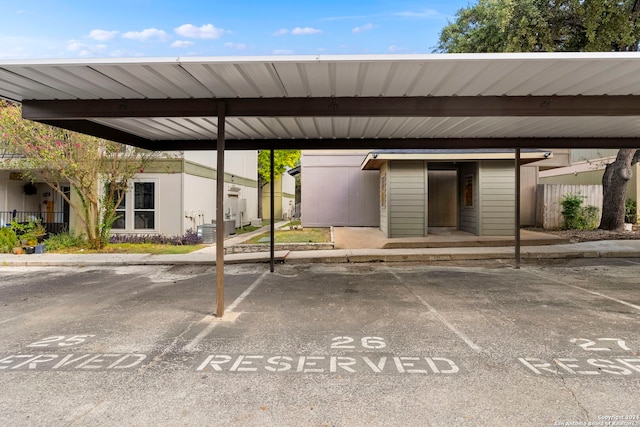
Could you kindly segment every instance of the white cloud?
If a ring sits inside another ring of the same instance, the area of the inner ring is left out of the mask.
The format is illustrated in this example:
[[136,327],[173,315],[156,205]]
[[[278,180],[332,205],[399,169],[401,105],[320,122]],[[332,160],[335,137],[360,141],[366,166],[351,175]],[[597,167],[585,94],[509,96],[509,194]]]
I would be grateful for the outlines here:
[[185,24],[178,27],[174,30],[177,34],[183,37],[199,39],[219,39],[223,34],[228,32],[221,28],[218,28],[211,24],[207,24],[197,27],[191,24]]
[[277,49],[272,51],[272,53],[275,55],[292,55],[294,52],[292,50],[284,49]]
[[285,35],[289,33],[289,30],[287,29],[282,28],[272,34],[275,36],[280,36]]
[[106,41],[113,40],[115,37],[119,32],[117,31],[110,31],[98,29],[94,29],[89,33],[89,37],[92,39],[99,41]]
[[167,39],[167,35],[165,31],[154,28],[148,28],[150,29],[145,29],[139,32],[127,32],[122,35],[123,38],[130,39],[138,41],[148,41],[154,39],[162,41]]
[[304,35],[317,34],[322,32],[321,30],[310,27],[306,27],[302,28],[301,27],[297,27],[292,30],[291,29],[291,34],[296,35]]
[[374,27],[375,26],[371,23],[368,23],[362,26],[356,27],[352,29],[352,33],[356,34],[359,33],[366,31],[372,30]]
[[392,14],[393,16],[413,18],[426,18],[443,17],[443,14],[432,9],[426,9],[422,11],[406,11],[394,13]]
[[410,50],[409,48],[401,47],[394,45],[393,45],[388,48],[388,50],[389,52],[396,53],[408,52]]
[[67,43],[67,51],[75,52],[78,56],[85,57],[97,55],[106,50],[107,46],[103,44],[93,45],[83,43],[76,40],[69,40]]
[[242,50],[246,50],[247,49],[247,45],[242,43],[238,43],[227,42],[224,46],[228,48],[229,48],[240,51]]
[[185,48],[194,45],[194,42],[191,41],[177,40],[170,45],[170,47],[175,48]]

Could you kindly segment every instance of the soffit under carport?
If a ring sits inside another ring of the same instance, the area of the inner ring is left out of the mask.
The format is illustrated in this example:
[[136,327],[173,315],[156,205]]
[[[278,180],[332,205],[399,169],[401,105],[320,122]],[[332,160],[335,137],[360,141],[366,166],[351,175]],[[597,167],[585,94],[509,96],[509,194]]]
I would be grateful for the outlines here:
[[[226,133],[229,148],[255,148],[261,145],[331,148],[402,146],[436,146],[453,144],[490,147],[492,142],[516,138],[524,146],[594,144],[637,147],[640,127],[640,56],[636,53],[493,54],[254,57],[38,61],[0,62],[0,97],[24,103],[25,117],[150,148],[169,149],[209,149],[217,134],[217,101],[224,101],[227,110]],[[545,141],[530,145],[542,137]]]

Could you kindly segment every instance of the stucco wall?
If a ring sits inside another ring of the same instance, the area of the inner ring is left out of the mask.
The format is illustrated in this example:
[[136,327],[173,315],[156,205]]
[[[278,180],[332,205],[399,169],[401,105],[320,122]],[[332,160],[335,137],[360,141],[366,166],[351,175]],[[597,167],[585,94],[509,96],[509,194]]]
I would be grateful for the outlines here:
[[357,151],[332,152],[322,151],[303,151],[301,160],[302,180],[301,210],[303,226],[315,227],[342,226],[379,226],[380,215],[379,206],[379,171],[361,171],[360,166],[368,151],[359,150]]
[[[274,183],[274,213],[276,220],[288,219],[293,213],[295,202],[295,178],[287,173],[284,173],[282,176],[277,178]],[[263,213],[262,218],[266,219],[270,218],[270,208],[271,186],[272,185],[268,184],[263,187],[262,198],[262,207]]]

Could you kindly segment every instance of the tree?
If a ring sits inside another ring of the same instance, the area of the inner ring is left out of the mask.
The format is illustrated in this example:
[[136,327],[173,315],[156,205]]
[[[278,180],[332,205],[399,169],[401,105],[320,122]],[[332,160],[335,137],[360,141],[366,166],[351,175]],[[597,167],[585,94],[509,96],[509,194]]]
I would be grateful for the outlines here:
[[606,165],[602,180],[603,190],[607,187],[608,191],[603,191],[603,208],[605,205],[609,209],[603,209],[602,217],[599,228],[607,230],[617,230],[621,228],[624,223],[626,195],[629,182],[632,176],[631,166],[640,162],[640,150],[636,149],[620,149],[618,153],[615,161]]
[[[265,185],[269,183],[271,179],[270,158],[270,150],[260,150],[258,154],[258,214],[261,219],[262,215],[262,190]],[[287,169],[295,166],[299,161],[301,153],[300,150],[274,150],[274,176],[276,179],[284,173]]]
[[[526,52],[567,51],[638,51],[640,43],[640,0],[479,0],[477,4],[461,9],[456,15],[456,20],[443,28],[440,34],[438,51],[455,53],[470,52]],[[636,149],[620,150],[615,161],[607,165],[603,177],[603,214],[599,229],[618,230],[624,227],[624,206],[631,165],[637,163],[640,151]]]
[[[78,217],[82,225],[88,241],[92,248],[101,249],[108,241],[112,225],[116,218],[116,208],[122,201],[134,175],[142,169],[159,154],[126,146],[121,144],[21,119],[21,107],[0,100],[0,138],[6,151],[18,155],[11,160],[11,167],[20,169],[32,180],[44,182],[61,195]],[[64,192],[63,187],[67,182],[78,197],[71,197]]]

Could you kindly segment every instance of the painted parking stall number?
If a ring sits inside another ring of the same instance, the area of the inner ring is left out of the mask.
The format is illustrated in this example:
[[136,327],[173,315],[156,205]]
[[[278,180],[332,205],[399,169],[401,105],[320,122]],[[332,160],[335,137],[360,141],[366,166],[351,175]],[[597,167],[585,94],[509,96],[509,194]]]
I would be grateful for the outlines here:
[[25,353],[0,356],[0,372],[27,371],[54,371],[58,370],[65,371],[82,370],[103,371],[117,371],[128,370],[140,367],[148,357],[146,354],[134,353],[60,353],[59,351],[81,345],[97,336],[92,334],[78,334],[74,335],[57,335],[46,337],[27,345],[26,348],[36,350],[44,350],[44,353]]
[[[592,357],[576,358],[555,358],[551,360],[545,360],[537,358],[518,358],[519,362],[536,375],[545,375],[606,376],[628,377],[629,376],[640,377],[640,357],[637,357],[638,352],[632,349],[625,340],[617,338],[571,338],[568,343],[576,345]],[[611,354],[618,353],[618,355]]]
[[[331,349],[343,349],[347,350],[356,349],[356,339],[350,337],[342,336],[332,338]],[[363,337],[360,341],[361,348],[370,350],[377,349],[381,349],[386,348],[386,344],[383,338],[379,337]]]
[[259,373],[338,374],[342,375],[353,374],[364,374],[451,375],[463,372],[461,365],[446,357],[417,355],[401,355],[390,353],[386,341],[383,337],[371,335],[362,337],[344,336],[335,336],[329,339],[329,354],[300,355],[254,354],[213,354],[206,356],[196,368],[197,372],[225,373]]
[[50,336],[30,344],[26,347],[33,348],[53,348],[68,347],[78,345],[85,343],[87,339],[95,337],[95,335],[88,335],[58,336]]
[[624,340],[615,338],[598,338],[594,340],[587,339],[583,338],[575,338],[570,340],[571,343],[575,343],[582,348],[587,351],[613,351],[607,344],[612,344],[617,347],[614,349],[621,349],[627,351],[631,351]]

